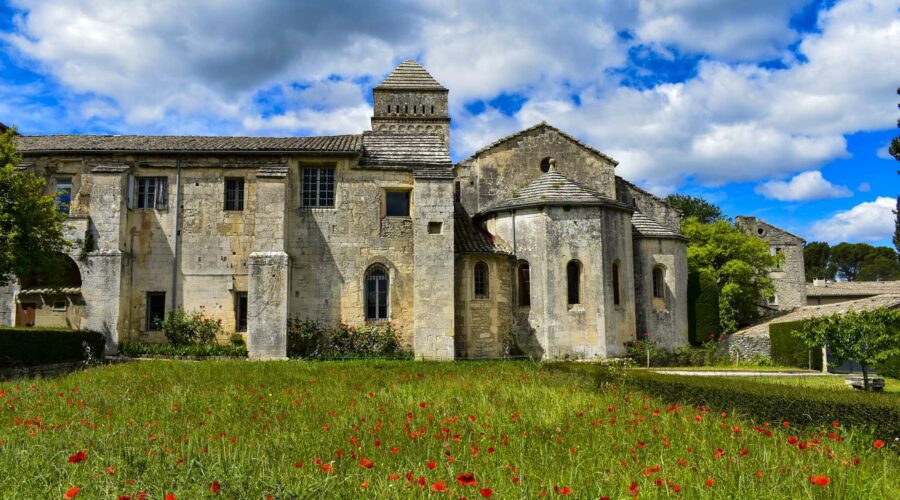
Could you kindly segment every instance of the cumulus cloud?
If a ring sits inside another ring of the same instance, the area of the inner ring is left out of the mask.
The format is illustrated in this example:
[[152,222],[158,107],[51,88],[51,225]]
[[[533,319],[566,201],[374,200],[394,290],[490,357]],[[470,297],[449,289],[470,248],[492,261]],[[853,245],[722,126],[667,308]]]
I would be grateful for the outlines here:
[[889,197],[878,197],[874,201],[861,203],[846,211],[837,212],[830,218],[814,223],[806,233],[807,237],[810,241],[819,241],[838,242],[845,241],[878,242],[890,239],[894,229],[894,217],[893,210],[895,206],[896,200]]
[[822,199],[846,197],[852,196],[852,192],[845,186],[835,185],[825,179],[820,171],[808,171],[797,175],[788,181],[770,181],[756,186],[755,192],[769,198],[781,201],[806,201]]
[[[619,173],[657,192],[667,192],[689,181],[709,186],[782,177],[815,169],[836,158],[849,156],[844,134],[893,127],[895,79],[900,70],[900,21],[894,0],[847,0],[819,13],[816,33],[797,33],[788,22],[804,3],[799,0],[662,0],[549,2],[536,0],[509,2],[410,0],[310,2],[196,0],[190,3],[150,0],[125,3],[100,0],[12,0],[28,14],[16,17],[14,32],[0,37],[39,70],[82,99],[73,99],[63,121],[46,121],[72,131],[84,123],[109,122],[117,132],[303,134],[358,132],[368,127],[366,93],[402,59],[415,56],[451,91],[454,154],[459,158],[503,135],[545,119],[620,160]],[[703,56],[693,75],[684,81],[638,89],[620,86],[619,70],[628,66],[630,49]],[[473,101],[489,102],[500,94],[519,94],[526,101],[517,112],[491,108],[475,114],[465,106]],[[280,88],[282,106],[269,109],[256,99],[261,91]],[[781,68],[756,63],[780,58]]]

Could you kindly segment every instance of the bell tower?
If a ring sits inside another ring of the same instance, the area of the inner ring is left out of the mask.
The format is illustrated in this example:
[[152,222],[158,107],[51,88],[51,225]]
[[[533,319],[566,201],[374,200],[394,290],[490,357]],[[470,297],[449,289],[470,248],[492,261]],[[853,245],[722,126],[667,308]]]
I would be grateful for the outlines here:
[[435,80],[423,67],[413,60],[407,60],[402,63],[380,84],[373,89],[374,115],[371,120],[372,131],[403,134],[434,134],[443,136],[445,145],[449,148],[449,130],[450,120],[448,112],[448,90]]

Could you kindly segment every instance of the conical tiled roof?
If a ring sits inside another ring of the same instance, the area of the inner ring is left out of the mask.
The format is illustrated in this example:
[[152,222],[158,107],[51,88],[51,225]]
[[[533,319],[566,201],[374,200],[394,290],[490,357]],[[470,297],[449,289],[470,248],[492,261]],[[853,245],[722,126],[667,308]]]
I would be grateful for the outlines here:
[[524,188],[514,191],[511,197],[496,203],[479,212],[479,215],[494,212],[521,208],[543,206],[605,206],[630,211],[634,210],[625,204],[606,197],[594,190],[568,178],[557,171],[552,170],[543,174]]
[[635,239],[645,238],[664,239],[673,239],[688,240],[685,236],[666,227],[660,224],[646,216],[639,211],[635,211],[632,216],[632,237]]
[[414,89],[437,90],[447,90],[430,75],[423,67],[413,60],[406,60],[399,65],[382,83],[375,87],[375,89]]

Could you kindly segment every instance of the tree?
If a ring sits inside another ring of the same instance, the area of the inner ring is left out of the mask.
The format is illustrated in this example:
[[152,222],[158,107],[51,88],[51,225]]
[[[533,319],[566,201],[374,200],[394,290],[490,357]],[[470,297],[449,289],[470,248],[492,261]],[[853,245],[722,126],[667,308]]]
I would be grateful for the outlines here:
[[804,254],[804,262],[806,281],[811,282],[815,279],[834,279],[834,268],[829,266],[830,248],[829,244],[825,242],[812,242],[805,245],[803,252]]
[[692,217],[705,224],[709,224],[719,220],[724,220],[725,218],[719,207],[701,198],[688,195],[676,194],[670,194],[664,199],[668,204],[676,208],[682,212],[684,219]]
[[729,221],[719,220],[705,225],[695,218],[687,218],[682,225],[682,231],[689,239],[687,255],[689,272],[707,272],[714,278],[719,290],[719,315],[720,333],[732,333],[740,326],[747,325],[759,317],[758,305],[765,299],[771,298],[774,294],[774,284],[768,276],[769,271],[779,265],[783,256],[770,254],[768,242],[743,232]]
[[829,352],[839,359],[856,361],[862,365],[865,390],[869,390],[868,366],[884,363],[894,356],[900,355],[900,309],[890,309],[882,307],[871,310],[855,311],[851,310],[843,314],[839,313],[829,316],[816,317],[805,320],[794,335],[810,347],[824,345]]
[[[900,279],[900,264],[894,255],[889,256],[881,255],[877,254],[870,254],[860,267],[857,277],[857,281],[887,281]],[[887,247],[881,247],[890,252],[894,254],[893,250]]]
[[833,266],[839,278],[849,281],[855,281],[896,279],[897,275],[900,271],[900,263],[894,250],[888,247],[878,247],[863,243],[845,243],[831,247],[829,266]]
[[33,274],[38,270],[51,278],[60,276],[53,271],[62,263],[58,256],[70,246],[63,234],[63,226],[66,216],[57,209],[54,195],[45,195],[46,182],[41,177],[15,169],[22,158],[15,150],[15,129],[11,128],[0,135],[0,286],[8,284],[18,276]]

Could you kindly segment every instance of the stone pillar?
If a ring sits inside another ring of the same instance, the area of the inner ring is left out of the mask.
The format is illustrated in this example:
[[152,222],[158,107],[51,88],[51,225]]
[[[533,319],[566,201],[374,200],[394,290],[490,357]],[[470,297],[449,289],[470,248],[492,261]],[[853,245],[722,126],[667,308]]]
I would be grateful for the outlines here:
[[247,343],[250,358],[258,360],[287,359],[287,326],[290,285],[290,259],[285,250],[285,211],[289,205],[287,183],[289,168],[285,167],[262,167],[257,173],[257,204],[255,218],[254,252],[248,258],[249,281],[248,294],[248,328]]
[[105,333],[107,341],[107,354],[117,353],[119,339],[125,328],[123,293],[128,293],[123,284],[125,276],[124,265],[127,256],[123,249],[127,227],[127,191],[129,166],[97,166],[91,172],[92,189],[89,213],[90,221],[84,225],[86,231],[92,231],[96,244],[96,249],[90,251],[79,265],[82,275],[82,296],[85,302],[85,318],[82,324],[84,328]]
[[416,178],[413,191],[414,199],[414,271],[415,277],[414,290],[414,336],[413,345],[415,357],[421,359],[453,360],[454,354],[454,269],[453,180]]
[[16,303],[16,299],[19,289],[18,283],[13,276],[13,281],[7,285],[0,287],[0,327],[15,326]]

